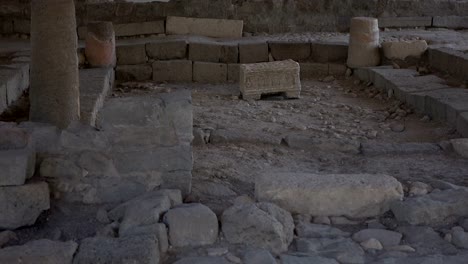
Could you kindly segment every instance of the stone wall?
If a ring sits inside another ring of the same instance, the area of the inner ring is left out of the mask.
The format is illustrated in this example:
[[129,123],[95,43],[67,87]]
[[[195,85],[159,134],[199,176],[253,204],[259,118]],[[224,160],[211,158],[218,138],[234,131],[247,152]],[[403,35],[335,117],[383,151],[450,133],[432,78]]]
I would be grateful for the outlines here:
[[[342,31],[348,29],[349,18],[354,16],[399,17],[467,16],[468,12],[468,1],[436,0],[316,0],[215,0],[172,0],[166,3],[162,2],[146,3],[130,3],[107,1],[76,0],[76,5],[78,24],[83,25],[90,21],[105,20],[120,23],[151,21],[162,19],[169,15],[174,16],[182,16],[216,18],[237,19],[245,20],[245,32],[265,32],[269,33],[315,31]],[[20,33],[27,30],[27,21],[30,16],[29,0],[1,0],[0,5],[0,33]]]

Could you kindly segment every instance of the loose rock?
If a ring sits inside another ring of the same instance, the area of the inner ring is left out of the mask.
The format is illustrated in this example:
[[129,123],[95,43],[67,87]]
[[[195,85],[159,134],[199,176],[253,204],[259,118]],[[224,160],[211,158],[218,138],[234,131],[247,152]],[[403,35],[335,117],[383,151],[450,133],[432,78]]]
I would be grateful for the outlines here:
[[10,263],[33,264],[43,263],[50,264],[72,264],[73,256],[78,246],[75,242],[71,241],[67,242],[60,242],[43,239],[29,242],[21,246],[15,246],[4,248],[0,250],[0,263]]

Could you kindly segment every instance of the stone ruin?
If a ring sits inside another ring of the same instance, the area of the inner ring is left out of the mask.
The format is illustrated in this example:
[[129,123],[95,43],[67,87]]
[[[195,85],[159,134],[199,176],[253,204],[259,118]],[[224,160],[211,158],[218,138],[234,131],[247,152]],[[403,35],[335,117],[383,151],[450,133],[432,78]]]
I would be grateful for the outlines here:
[[307,1],[303,0],[287,1],[184,1],[40,0],[24,1],[2,0],[0,10],[0,263],[143,263],[203,264],[207,263],[284,264],[309,263],[344,264],[373,263],[468,263],[468,17],[468,1]]

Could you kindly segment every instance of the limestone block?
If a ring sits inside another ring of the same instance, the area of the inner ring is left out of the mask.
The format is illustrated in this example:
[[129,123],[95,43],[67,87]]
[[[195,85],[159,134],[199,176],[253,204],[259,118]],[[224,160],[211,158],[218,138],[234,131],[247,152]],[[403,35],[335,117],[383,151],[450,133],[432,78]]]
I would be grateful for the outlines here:
[[275,60],[284,60],[291,59],[295,61],[303,61],[309,58],[311,54],[311,44],[306,42],[304,43],[297,42],[275,41],[271,41],[268,43],[272,55]]
[[187,55],[187,47],[188,43],[184,40],[166,40],[164,41],[152,42],[146,44],[146,51],[149,57],[158,60],[168,60],[181,59],[185,59]]
[[196,18],[182,17],[168,16],[166,20],[166,34],[173,35],[197,35],[209,37],[220,38],[241,38],[243,29],[243,21],[241,20],[212,19],[206,18]]
[[450,124],[455,125],[457,121],[459,115],[464,112],[468,112],[468,104],[466,103],[468,100],[468,90],[460,88],[446,88],[448,89],[443,89],[427,92],[425,105],[426,107],[426,112],[431,115],[435,119],[445,121]]
[[2,213],[0,216],[0,229],[15,229],[24,226],[28,226],[34,224],[37,218],[44,210],[48,210],[50,208],[49,193],[49,189],[47,183],[43,182],[39,182],[18,186],[0,187],[0,210]]
[[23,245],[4,248],[0,250],[0,263],[11,263],[34,264],[40,263],[49,264],[73,264],[73,256],[78,246],[78,244],[72,241],[64,242],[43,239],[41,240],[37,240],[31,241]]
[[211,42],[206,41],[202,42],[191,42],[189,45],[189,60],[191,60],[195,62],[197,61],[208,62],[213,62],[215,63],[220,62],[221,53],[222,47],[223,46],[216,42]]
[[428,27],[432,26],[432,17],[381,17],[379,18],[378,19],[379,27],[384,28],[395,28],[416,27]]
[[385,57],[389,59],[397,59],[404,60],[408,58],[420,58],[424,54],[428,47],[426,40],[416,40],[414,41],[393,41],[383,42],[382,45],[383,52]]
[[197,246],[209,245],[215,243],[218,237],[218,220],[215,213],[213,212],[207,207],[201,204],[184,204],[170,210],[164,215],[163,221],[168,226],[169,232],[168,232],[170,244],[174,247]]
[[201,83],[222,83],[227,81],[227,64],[222,63],[218,63],[200,62],[195,61],[193,65],[193,81]]
[[114,24],[115,35],[118,37],[132,36],[147,35],[165,33],[164,24],[164,20],[158,20],[154,21],[136,23],[118,24]]
[[97,22],[93,23],[89,23],[87,29],[87,33],[85,43],[85,52],[86,58],[89,64],[93,67],[110,67],[114,66],[116,62],[115,39],[114,29],[112,23],[113,22]]
[[153,70],[152,65],[150,64],[143,64],[139,65],[120,65],[116,67],[116,79],[120,81],[137,81],[152,80]]
[[223,42],[222,45],[220,60],[220,62],[225,63],[238,63],[239,61],[239,52],[238,43]]
[[457,131],[465,137],[468,137],[468,112],[464,112],[466,113],[461,113],[458,117],[457,122],[457,126],[456,124]]
[[401,184],[394,178],[390,176],[381,174],[372,175],[370,174],[317,174],[295,173],[275,173],[261,175],[256,179],[255,188],[256,198],[260,201],[265,201],[272,202],[293,213],[310,214],[316,216],[345,216],[353,218],[369,217],[380,215],[388,210],[392,202],[403,199],[403,192]]
[[366,17],[356,17],[351,20],[350,36],[347,65],[351,68],[375,66],[380,65],[379,40],[379,31],[377,19]]
[[433,19],[433,26],[436,27],[452,28],[457,29],[464,29],[468,28],[468,16],[435,16]]
[[269,50],[267,42],[263,41],[250,41],[248,42],[243,42],[239,43],[239,55],[240,63],[247,63],[268,62],[269,60]]
[[22,71],[18,69],[16,69],[9,67],[0,67],[0,87],[2,84],[6,86],[6,94],[7,104],[9,105],[11,104],[19,98],[22,94],[23,89],[22,88]]
[[329,72],[329,65],[325,63],[324,63],[302,62],[304,63],[300,63],[300,71],[301,79],[307,79],[319,77],[328,76]]
[[311,45],[311,60],[315,62],[325,63],[330,62],[338,62],[342,63],[346,62],[348,55],[348,44],[339,42],[313,42]]
[[170,60],[168,61],[156,61],[152,64],[153,68],[153,80],[159,82],[192,82],[192,61],[188,60]]
[[228,64],[227,69],[227,81],[230,82],[237,82],[239,81],[240,69],[240,64]]
[[120,65],[125,65],[142,64],[146,63],[147,59],[145,45],[143,44],[139,44],[137,45],[132,45],[118,46],[116,51],[117,53],[117,64]]
[[301,90],[300,73],[300,68],[298,63],[291,60],[287,60],[285,61],[271,62],[267,63],[243,64],[240,67],[240,90],[244,99],[260,99],[262,94],[275,93],[285,93],[287,97],[294,98],[299,98]]
[[27,149],[15,150],[6,150],[0,151],[0,168],[2,168],[2,171],[0,175],[0,186],[5,186],[22,185],[25,183],[26,179],[31,177],[34,173],[35,161],[35,154],[31,148],[25,148]]

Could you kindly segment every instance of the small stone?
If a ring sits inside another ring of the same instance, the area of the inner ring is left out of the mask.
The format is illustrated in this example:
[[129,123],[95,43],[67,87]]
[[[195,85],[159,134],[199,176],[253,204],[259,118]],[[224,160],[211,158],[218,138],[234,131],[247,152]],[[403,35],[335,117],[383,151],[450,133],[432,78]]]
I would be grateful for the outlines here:
[[228,253],[228,248],[208,248],[207,251],[207,255],[210,256],[220,256],[224,255]]
[[410,184],[409,192],[410,196],[417,196],[424,195],[432,191],[432,187],[429,185],[425,183],[421,182],[414,182]]
[[464,220],[463,220],[460,226],[464,228],[464,230],[468,232],[468,218]]
[[369,250],[382,250],[383,248],[383,247],[379,240],[378,240],[374,238],[371,238],[365,241],[360,243],[360,244],[364,249]]
[[0,249],[0,263],[12,263],[34,264],[38,263],[51,264],[72,264],[74,254],[78,246],[75,242],[71,241],[65,242],[60,242],[43,239],[31,241],[21,246],[13,246]]
[[238,264],[242,263],[242,260],[238,257],[232,254],[233,253],[229,253],[226,255],[226,259],[231,262],[233,263],[237,263]]
[[9,241],[14,240],[18,240],[18,238],[14,232],[10,231],[2,231],[4,232],[0,232],[0,248],[1,248],[9,242]]
[[329,76],[325,77],[322,81],[322,82],[327,83],[333,82],[335,79],[335,77],[333,76]]
[[349,237],[351,233],[345,232],[337,228],[329,226],[330,225],[324,225],[308,223],[299,223],[296,227],[296,232],[299,237],[316,238],[330,238]]
[[420,119],[422,122],[428,122],[432,119],[427,115],[426,115],[424,116]]
[[405,125],[400,123],[392,123],[390,126],[391,130],[394,132],[403,132],[405,129]]
[[330,225],[331,223],[331,221],[329,217],[325,216],[316,216],[318,217],[314,217],[313,223],[316,224]]
[[447,233],[446,235],[445,233],[444,240],[450,243],[452,243],[452,239],[453,237],[451,233]]
[[363,242],[368,240],[372,238],[379,240],[384,247],[388,247],[395,246],[399,244],[402,238],[402,234],[400,233],[388,230],[378,229],[364,229],[354,234],[352,238],[356,241],[359,242]]
[[108,216],[107,211],[105,208],[99,208],[96,214],[96,218],[98,221],[99,222],[103,224],[107,224],[111,222]]
[[345,71],[345,76],[348,77],[352,76],[353,72],[350,68],[347,68],[346,73]]
[[358,221],[354,221],[342,216],[336,216],[334,217],[330,217],[331,221],[333,225],[357,225],[361,223]]
[[269,251],[260,249],[262,250],[250,250],[245,253],[243,257],[243,260],[245,264],[275,264],[277,263],[275,259],[271,254]]
[[466,232],[464,232],[464,230],[462,227],[458,226],[453,228],[452,229],[452,243],[459,248],[468,249],[468,233]]

